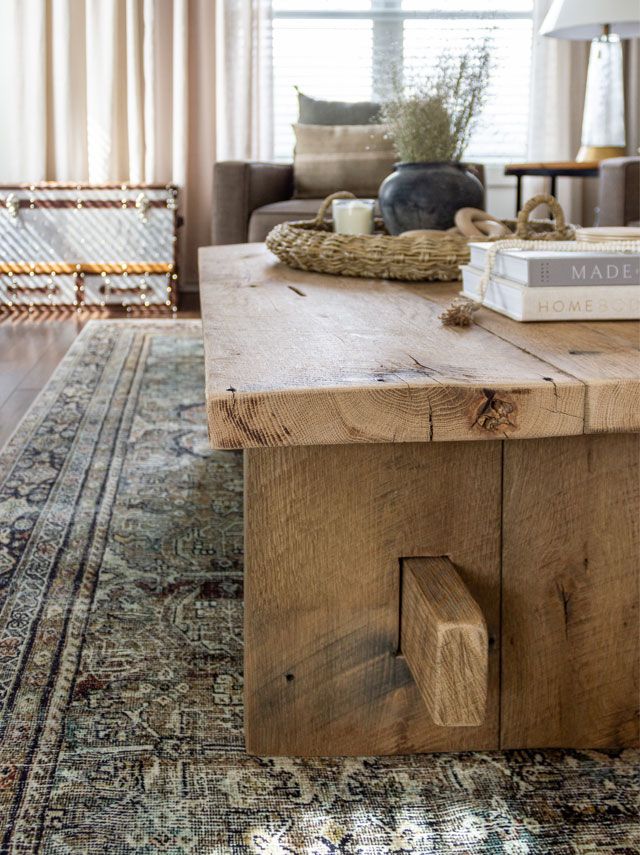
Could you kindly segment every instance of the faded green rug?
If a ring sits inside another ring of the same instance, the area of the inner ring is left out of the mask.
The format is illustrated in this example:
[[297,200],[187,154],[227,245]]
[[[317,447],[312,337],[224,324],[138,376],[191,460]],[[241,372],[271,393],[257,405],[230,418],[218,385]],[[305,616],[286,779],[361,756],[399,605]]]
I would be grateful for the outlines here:
[[203,400],[203,359],[199,321],[92,322],[81,335],[0,458],[0,700],[2,705],[0,775],[0,851],[22,853],[313,853],[317,855],[368,853],[638,853],[638,752],[523,752],[327,760],[255,759],[244,754],[242,736],[242,477],[240,455],[208,450]]

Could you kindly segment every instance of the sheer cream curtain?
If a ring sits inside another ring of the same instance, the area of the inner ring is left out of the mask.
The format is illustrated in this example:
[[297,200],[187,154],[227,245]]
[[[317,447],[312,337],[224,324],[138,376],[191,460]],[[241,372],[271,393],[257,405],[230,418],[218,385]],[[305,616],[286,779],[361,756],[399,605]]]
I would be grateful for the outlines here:
[[9,132],[0,143],[0,181],[9,182],[60,180],[100,182],[117,181],[176,183],[182,187],[182,210],[186,225],[181,239],[183,282],[196,280],[196,248],[210,241],[212,164],[217,157],[267,157],[272,155],[271,128],[270,0],[0,0],[0,65],[3,80],[0,104]]
[[273,130],[272,31],[271,3],[264,0],[218,0],[218,23],[216,47],[218,83],[218,159],[269,159],[273,157],[274,145]]
[[[555,39],[538,35],[541,25],[553,0],[534,0],[528,153],[528,162],[575,160],[580,144],[582,118],[588,61],[588,43]],[[557,196],[571,222],[583,222],[583,197],[585,188],[582,179],[558,179]],[[528,195],[544,191],[544,179],[529,178],[524,183],[524,192]]]

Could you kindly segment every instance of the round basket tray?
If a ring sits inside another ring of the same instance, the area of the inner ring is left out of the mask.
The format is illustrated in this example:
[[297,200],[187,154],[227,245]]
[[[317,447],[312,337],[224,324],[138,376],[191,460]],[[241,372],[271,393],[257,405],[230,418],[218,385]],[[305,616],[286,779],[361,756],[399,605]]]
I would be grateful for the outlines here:
[[[386,234],[381,220],[376,220],[376,232],[371,235],[343,235],[332,232],[332,223],[324,219],[333,200],[337,198],[349,198],[354,195],[341,190],[324,200],[314,220],[289,222],[278,225],[266,237],[266,247],[282,261],[292,267],[303,270],[338,275],[411,281],[446,281],[460,278],[460,267],[469,261],[469,241],[493,241],[501,238],[477,237],[470,238],[443,232],[443,237],[423,236],[391,236]],[[573,227],[566,224],[563,210],[554,197],[541,194],[530,199],[519,212],[517,221],[503,221],[515,230],[511,237],[527,240],[572,240],[576,236]],[[549,205],[556,221],[529,221],[529,213],[542,203]]]

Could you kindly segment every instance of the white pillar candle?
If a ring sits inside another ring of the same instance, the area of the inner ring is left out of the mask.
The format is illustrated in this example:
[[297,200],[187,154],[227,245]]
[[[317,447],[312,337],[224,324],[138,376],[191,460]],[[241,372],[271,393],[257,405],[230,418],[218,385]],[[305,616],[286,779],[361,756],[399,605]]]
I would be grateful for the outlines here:
[[334,232],[347,235],[371,234],[374,230],[374,200],[368,199],[335,199],[332,204],[333,226]]

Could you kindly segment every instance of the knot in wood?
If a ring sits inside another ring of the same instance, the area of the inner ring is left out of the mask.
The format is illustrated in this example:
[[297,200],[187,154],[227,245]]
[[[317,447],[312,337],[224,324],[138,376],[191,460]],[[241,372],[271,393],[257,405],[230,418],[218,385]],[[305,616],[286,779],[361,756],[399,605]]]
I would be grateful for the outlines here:
[[493,390],[483,389],[484,400],[479,409],[475,422],[480,428],[490,431],[495,431],[502,427],[506,426],[514,428],[516,426],[511,417],[515,410],[515,405],[506,400],[497,398]]

